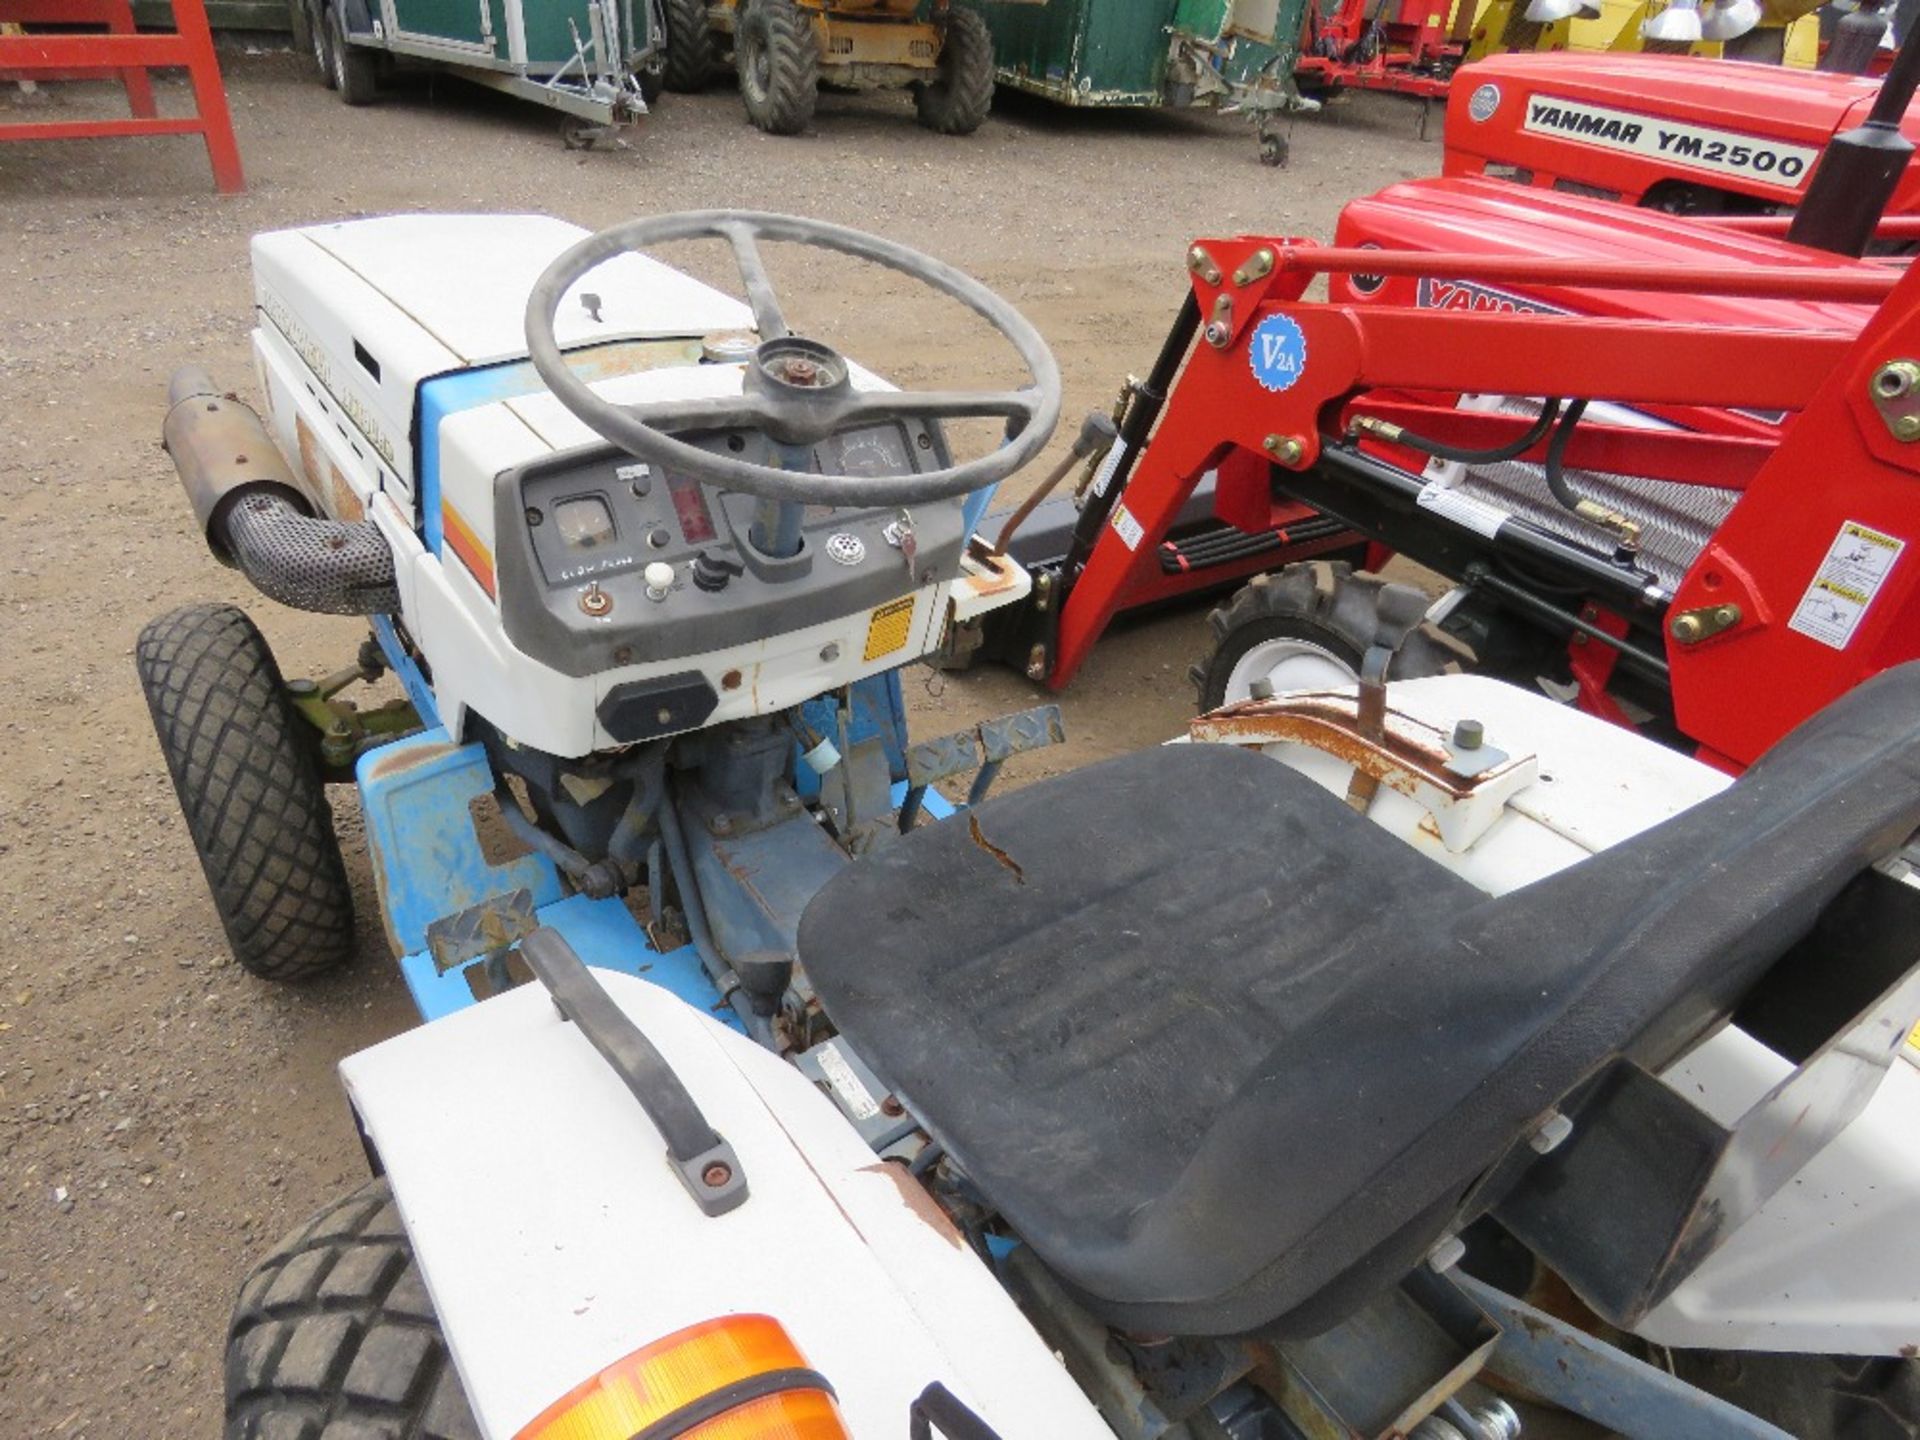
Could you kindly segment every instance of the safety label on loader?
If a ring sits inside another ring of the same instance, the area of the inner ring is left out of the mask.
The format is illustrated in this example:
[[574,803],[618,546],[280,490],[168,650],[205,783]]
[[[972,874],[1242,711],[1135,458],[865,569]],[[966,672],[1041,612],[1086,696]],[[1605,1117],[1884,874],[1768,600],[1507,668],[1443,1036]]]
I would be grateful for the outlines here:
[[1555,97],[1537,94],[1529,97],[1523,131],[1557,137],[1581,144],[1649,157],[1680,166],[1797,189],[1805,180],[1818,153],[1812,148]]
[[1836,649],[1846,649],[1867,609],[1886,580],[1905,547],[1905,541],[1850,520],[1843,524],[1790,620],[1789,628]]

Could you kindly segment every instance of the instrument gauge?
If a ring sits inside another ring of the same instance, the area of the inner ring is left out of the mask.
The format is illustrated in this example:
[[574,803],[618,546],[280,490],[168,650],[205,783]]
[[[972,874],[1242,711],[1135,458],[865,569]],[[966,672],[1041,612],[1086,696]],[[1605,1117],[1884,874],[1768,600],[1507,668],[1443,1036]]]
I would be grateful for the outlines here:
[[617,536],[610,507],[602,496],[590,495],[563,500],[552,507],[552,516],[560,537],[568,549],[579,551],[594,550],[612,543]]

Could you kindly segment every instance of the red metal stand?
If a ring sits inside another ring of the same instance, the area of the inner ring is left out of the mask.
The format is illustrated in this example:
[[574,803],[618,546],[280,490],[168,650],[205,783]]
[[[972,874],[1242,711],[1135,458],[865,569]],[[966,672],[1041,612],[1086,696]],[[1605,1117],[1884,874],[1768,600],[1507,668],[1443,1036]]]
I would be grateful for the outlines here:
[[[200,134],[204,139],[216,184],[222,193],[243,192],[245,181],[203,0],[172,0],[175,33],[141,35],[135,31],[129,0],[0,0],[0,21],[32,25],[105,25],[108,33],[0,34],[0,78],[42,80],[94,79],[118,75],[126,91],[132,116],[122,119],[0,124],[0,140],[37,140],[161,134]],[[157,68],[184,68],[189,72],[195,95],[196,114],[181,119],[158,116],[147,71]]]

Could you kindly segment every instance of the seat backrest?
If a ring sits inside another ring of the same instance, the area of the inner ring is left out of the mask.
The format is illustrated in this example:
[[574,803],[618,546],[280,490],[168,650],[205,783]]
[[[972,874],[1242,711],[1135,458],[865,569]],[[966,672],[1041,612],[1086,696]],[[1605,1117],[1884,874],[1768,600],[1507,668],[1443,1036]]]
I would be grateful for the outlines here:
[[[1408,935],[1306,1033],[1288,1037],[1220,1115],[1165,1204],[1173,1211],[1222,1190],[1275,1197],[1262,1221],[1215,1232],[1213,1264],[1251,1275],[1275,1317],[1352,1275],[1357,1258],[1412,1244],[1404,1227],[1466,1191],[1555,1107],[1623,1056],[1656,1070],[1729,1016],[1739,1000],[1855,876],[1920,830],[1920,662],[1882,673],[1804,723],[1727,790],[1622,844],[1525,888],[1438,919],[1430,931]],[[1308,1188],[1289,1181],[1289,1164],[1302,1154],[1331,1169]]]

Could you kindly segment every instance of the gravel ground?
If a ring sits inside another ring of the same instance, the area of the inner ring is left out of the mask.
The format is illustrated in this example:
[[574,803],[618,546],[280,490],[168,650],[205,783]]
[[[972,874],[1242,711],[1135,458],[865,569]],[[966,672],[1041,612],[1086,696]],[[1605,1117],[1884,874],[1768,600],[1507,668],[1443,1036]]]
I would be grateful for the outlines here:
[[[192,599],[230,598],[255,612],[291,674],[344,664],[361,632],[350,622],[296,614],[267,603],[206,555],[158,441],[166,374],[189,359],[250,390],[248,236],[264,229],[397,210],[545,210],[593,227],[643,212],[725,205],[793,210],[874,230],[952,261],[1014,300],[1051,340],[1065,371],[1069,418],[1107,402],[1126,371],[1145,369],[1181,295],[1183,248],[1194,235],[1252,229],[1326,235],[1343,200],[1438,167],[1438,145],[1417,141],[1412,107],[1374,100],[1296,127],[1290,170],[1260,168],[1248,129],[1224,117],[1068,114],[1011,99],[977,137],[953,142],[916,129],[905,96],[825,96],[811,134],[776,141],[745,126],[734,95],[671,96],[620,152],[565,153],[546,114],[451,82],[410,81],[373,110],[347,110],[282,49],[237,46],[227,57],[228,86],[251,189],[216,199],[198,143],[184,139],[0,145],[0,744],[0,1158],[0,1436],[205,1436],[219,1429],[222,1333],[236,1283],[253,1259],[295,1221],[362,1175],[362,1161],[331,1071],[337,1058],[414,1023],[398,974],[385,956],[350,794],[335,801],[363,917],[360,962],[328,981],[289,991],[251,980],[229,960],[135,684],[130,646],[146,618]],[[1191,706],[1184,670],[1202,643],[1199,612],[1187,609],[1112,635],[1065,699],[1072,744],[1019,766],[1024,779],[1156,740],[1177,729]],[[994,378],[985,340],[887,287],[851,291],[802,266],[788,280],[816,295],[821,323],[866,362],[905,381]],[[1034,691],[1008,672],[939,679],[916,670],[907,688],[929,732],[1032,702]],[[25,101],[0,85],[0,120],[118,113],[115,88],[80,84]],[[165,84],[163,108],[185,108],[184,86]]]

